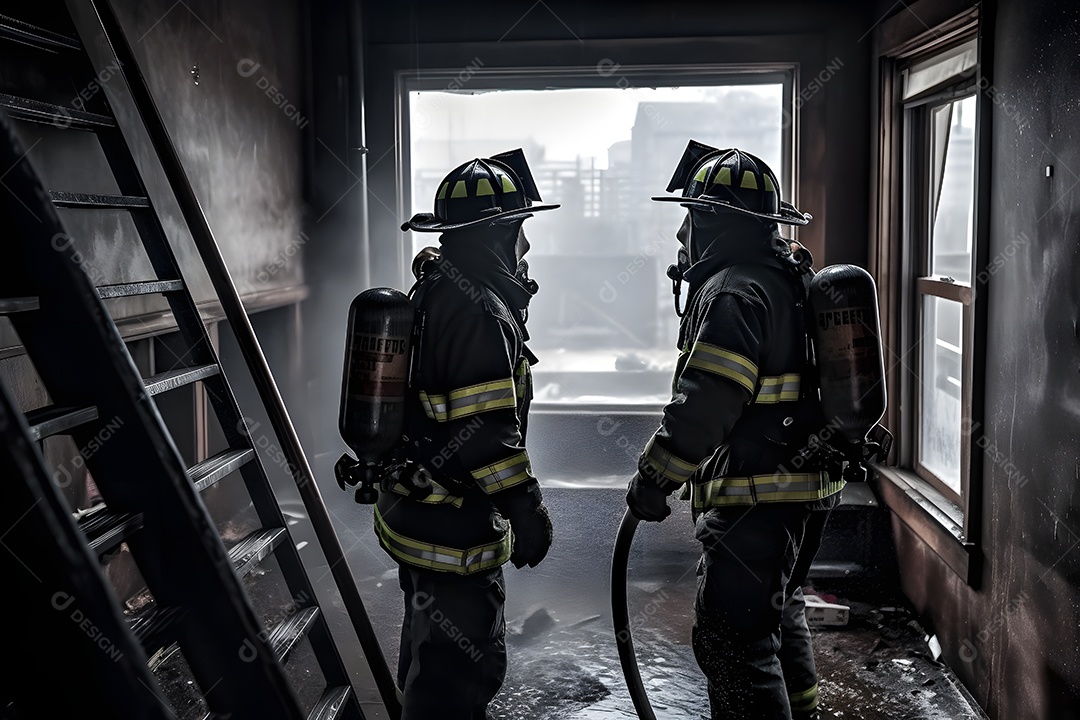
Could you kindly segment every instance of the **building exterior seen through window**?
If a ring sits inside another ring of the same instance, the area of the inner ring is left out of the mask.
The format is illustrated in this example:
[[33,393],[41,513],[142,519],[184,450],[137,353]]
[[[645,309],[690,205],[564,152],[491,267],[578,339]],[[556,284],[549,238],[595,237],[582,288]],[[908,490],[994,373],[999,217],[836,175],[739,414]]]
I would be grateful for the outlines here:
[[[675,261],[678,243],[674,236],[685,211],[680,205],[651,202],[650,196],[662,195],[689,138],[718,147],[739,147],[761,156],[780,176],[789,190],[790,167],[783,156],[785,134],[792,131],[783,109],[784,83],[737,84],[702,87],[576,88],[472,92],[409,91],[409,157],[411,212],[430,212],[439,181],[450,169],[470,159],[523,147],[544,201],[562,204],[560,211],[539,214],[524,224],[532,248],[527,256],[531,275],[541,287],[530,308],[530,345],[541,361],[533,370],[538,403],[662,404],[669,399],[678,329],[666,267]],[[435,239],[413,234],[414,252]]]

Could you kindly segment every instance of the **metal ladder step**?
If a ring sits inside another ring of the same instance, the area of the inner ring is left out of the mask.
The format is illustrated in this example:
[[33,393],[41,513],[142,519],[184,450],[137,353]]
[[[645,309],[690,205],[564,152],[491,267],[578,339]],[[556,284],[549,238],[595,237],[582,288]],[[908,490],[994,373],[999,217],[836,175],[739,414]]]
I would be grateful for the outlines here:
[[62,106],[0,93],[0,106],[8,111],[8,115],[13,119],[52,125],[61,129],[94,130],[117,127],[114,119],[108,116],[74,109]]
[[34,440],[39,441],[47,437],[64,433],[73,428],[98,418],[98,411],[96,407],[73,408],[69,407],[59,407],[50,405],[27,412],[26,417],[29,426],[30,434]]
[[40,306],[38,297],[11,297],[9,298],[0,298],[0,315],[6,315],[21,312],[25,312],[37,310]]
[[279,662],[284,663],[311,626],[320,615],[319,608],[314,606],[298,610],[280,622],[268,636],[268,640]]
[[164,607],[155,603],[128,621],[128,626],[148,656],[148,667],[153,673],[175,653],[180,651],[176,630],[183,613],[182,609],[174,607]]
[[115,513],[110,511],[102,504],[91,509],[84,514],[77,521],[80,528],[86,536],[90,549],[100,557],[106,554],[117,547],[135,532],[143,527],[143,515],[139,513]]
[[183,280],[157,280],[140,282],[97,286],[97,292],[100,299],[107,299],[181,291],[184,287]]
[[31,24],[6,15],[0,14],[0,37],[38,48],[54,52],[61,50],[81,50],[81,44],[73,38],[41,28]]
[[252,449],[245,449],[241,450],[230,450],[220,453],[189,468],[187,474],[198,493],[203,491],[253,459],[256,455]]
[[328,687],[307,716],[307,720],[335,720],[340,717],[347,706],[349,700],[352,696],[352,688],[347,686]]
[[286,528],[279,527],[255,531],[231,549],[229,555],[236,573],[241,578],[247,575],[281,543],[287,536]]
[[220,374],[220,368],[215,363],[193,367],[167,371],[153,376],[144,380],[147,392],[152,396],[190,384]]
[[58,207],[92,209],[149,209],[151,205],[148,197],[120,195],[98,194],[63,191],[48,191],[54,204]]

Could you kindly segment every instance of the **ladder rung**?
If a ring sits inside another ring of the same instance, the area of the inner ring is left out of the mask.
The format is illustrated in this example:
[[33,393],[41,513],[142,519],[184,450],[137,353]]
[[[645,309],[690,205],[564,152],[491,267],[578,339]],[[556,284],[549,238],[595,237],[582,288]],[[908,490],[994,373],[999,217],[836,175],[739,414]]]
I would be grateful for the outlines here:
[[98,556],[102,556],[117,547],[133,533],[143,526],[143,517],[141,513],[112,513],[103,504],[79,519],[79,526],[86,536],[89,546]]
[[175,639],[177,634],[173,629],[181,615],[180,609],[175,607],[165,607],[155,604],[128,621],[130,629],[151,659],[152,670],[158,665],[179,649]]
[[219,374],[220,370],[217,364],[209,364],[190,368],[184,368],[163,372],[144,380],[145,386],[150,395],[155,395],[187,385]]
[[234,547],[229,554],[235,570],[239,577],[244,577],[272,552],[287,534],[285,528],[279,527],[254,532]]
[[60,207],[99,209],[146,209],[151,207],[149,199],[141,196],[131,196],[83,193],[63,191],[49,191],[53,204]]
[[18,42],[54,52],[59,49],[72,49],[77,50],[81,47],[78,41],[67,36],[47,30],[11,17],[0,14],[0,36]]
[[14,119],[53,125],[61,129],[71,128],[92,130],[115,127],[115,121],[110,117],[53,104],[0,93],[0,106],[7,110],[10,117]]
[[272,630],[268,639],[278,661],[284,664],[296,646],[305,635],[312,624],[319,617],[319,607],[308,607],[298,610],[287,617]]
[[328,687],[307,716],[307,720],[336,720],[343,712],[352,696],[352,688],[348,685],[338,687]]
[[254,458],[254,452],[251,448],[242,450],[231,450],[223,452],[197,464],[188,469],[187,473],[197,492],[201,492],[214,484]]
[[97,291],[99,298],[106,299],[171,292],[183,289],[184,285],[182,280],[158,280],[154,281],[97,286]]
[[69,407],[59,407],[51,405],[26,412],[26,417],[31,435],[35,441],[59,434],[85,423],[98,419],[98,412],[96,407],[73,408]]
[[21,312],[33,311],[39,309],[39,298],[35,297],[12,297],[10,298],[0,298],[0,315],[6,315]]

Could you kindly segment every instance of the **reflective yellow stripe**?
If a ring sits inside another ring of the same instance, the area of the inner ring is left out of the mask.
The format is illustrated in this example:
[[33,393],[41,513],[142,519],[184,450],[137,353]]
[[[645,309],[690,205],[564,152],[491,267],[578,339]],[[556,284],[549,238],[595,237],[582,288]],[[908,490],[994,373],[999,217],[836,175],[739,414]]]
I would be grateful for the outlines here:
[[[450,504],[456,507],[461,507],[464,498],[450,494],[444,487],[433,481],[431,494],[423,498],[413,497],[412,499],[418,502],[429,504]],[[406,486],[400,483],[396,483],[391,489],[394,493],[406,496],[410,496],[410,491]]]
[[819,703],[819,694],[818,685],[816,682],[812,687],[804,691],[793,693],[789,693],[789,701],[792,710],[796,712],[811,712],[817,708]]
[[669,481],[680,485],[686,482],[697,469],[697,465],[685,461],[656,444],[654,436],[649,442],[644,452],[645,461],[649,466]]
[[502,461],[470,472],[486,493],[493,493],[533,479],[530,462],[527,452],[524,451]]
[[846,482],[842,479],[832,480],[825,471],[819,473],[801,474],[779,474],[719,478],[693,487],[694,507],[699,510],[727,505],[748,505],[764,502],[799,501],[812,501],[827,497],[841,490]]
[[760,388],[754,402],[764,404],[774,404],[779,402],[794,401],[799,400],[801,381],[799,374],[794,373],[780,376],[763,376],[760,380]]
[[509,379],[479,384],[451,391],[448,395],[429,393],[425,391],[419,391],[419,399],[427,416],[439,422],[444,422],[476,414],[485,411],[516,407],[517,390],[514,379]]
[[429,394],[425,391],[420,391],[419,398],[427,416],[432,419],[442,422],[447,421],[447,399],[445,395]]
[[687,368],[693,367],[726,377],[740,384],[752,393],[756,387],[758,376],[758,369],[755,363],[741,355],[703,342],[696,342],[686,364]]
[[447,413],[447,421],[492,410],[516,407],[516,393],[513,379],[508,378],[504,380],[479,384],[451,391],[448,396]]
[[500,566],[509,559],[512,545],[512,534],[508,531],[501,541],[464,550],[446,547],[410,539],[395,532],[387,525],[376,505],[374,515],[375,530],[383,546],[393,557],[407,564],[427,569],[462,574],[469,574]]
[[515,390],[518,401],[522,400],[525,396],[527,388],[527,383],[531,370],[528,359],[522,358],[515,372]]

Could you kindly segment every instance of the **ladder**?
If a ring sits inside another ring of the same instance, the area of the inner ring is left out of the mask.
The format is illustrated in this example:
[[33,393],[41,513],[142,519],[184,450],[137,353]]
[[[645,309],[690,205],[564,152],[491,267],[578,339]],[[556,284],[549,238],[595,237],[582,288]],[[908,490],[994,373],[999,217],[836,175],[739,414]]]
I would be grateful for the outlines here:
[[[105,91],[77,108],[46,98],[1,92],[0,97],[0,167],[7,168],[0,193],[0,213],[8,235],[0,275],[0,313],[10,320],[52,403],[21,415],[5,392],[0,400],[0,431],[6,442],[0,461],[18,477],[18,502],[4,511],[0,568],[33,598],[46,594],[50,607],[35,606],[22,636],[47,645],[31,658],[83,658],[87,677],[76,710],[98,707],[117,717],[365,719],[259,455],[181,269]],[[97,72],[83,42],[88,32],[103,33],[184,217],[261,396],[391,719],[400,714],[392,681],[308,465],[211,232],[108,0],[42,0],[36,9],[38,24],[0,13],[0,53],[19,53],[20,60],[46,71],[69,73],[62,81],[76,88],[87,87]],[[13,122],[48,125],[68,133],[93,133],[119,190],[109,194],[43,188],[13,130]],[[93,282],[56,209],[78,212],[123,212],[133,223],[155,276],[136,282]],[[175,321],[181,344],[174,364],[142,378],[103,300],[163,295]],[[187,468],[153,399],[197,382],[206,394],[229,448]],[[60,433],[72,436],[104,501],[86,512],[67,514],[36,442]],[[200,495],[220,483],[242,482],[261,527],[236,542],[224,542]],[[29,665],[1,686],[0,717],[28,718],[67,715],[35,693],[43,667]],[[98,562],[126,543],[151,599],[135,613],[123,611]],[[256,613],[249,588],[275,580],[289,606]],[[291,661],[306,640],[321,678],[312,681],[308,666],[292,670]],[[280,573],[252,573],[273,558]],[[75,623],[63,603],[70,598],[82,617]],[[105,657],[106,646],[122,658]]]

